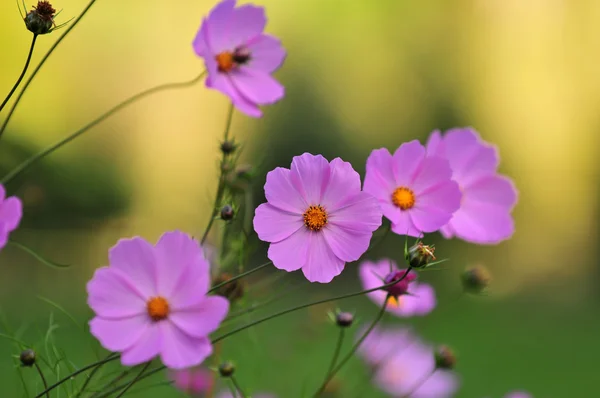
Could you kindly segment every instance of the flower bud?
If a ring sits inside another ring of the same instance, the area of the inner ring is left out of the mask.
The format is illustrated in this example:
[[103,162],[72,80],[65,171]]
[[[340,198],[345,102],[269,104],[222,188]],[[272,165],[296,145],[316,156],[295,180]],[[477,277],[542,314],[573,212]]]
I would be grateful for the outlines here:
[[[238,300],[243,297],[245,290],[245,286],[244,282],[239,278],[218,288],[215,293],[228,299],[232,303]],[[216,277],[213,281],[213,286],[215,286],[228,281],[233,277],[231,274],[226,273],[222,273]]]
[[228,361],[221,364],[218,369],[221,376],[224,377],[228,377],[232,376],[235,370],[235,369],[234,365],[230,362]]
[[34,9],[27,13],[24,20],[27,29],[36,35],[41,35],[49,33],[53,30],[54,22],[54,17],[56,10],[52,6],[49,1],[38,1],[37,5],[32,8]]
[[417,278],[417,273],[410,271],[407,274],[407,269],[402,269],[400,270],[395,270],[388,274],[384,279],[383,284],[387,285],[395,281],[399,281],[398,282],[390,286],[385,287],[384,290],[388,292],[392,296],[397,297],[408,293],[408,289],[411,282],[415,281]]
[[434,255],[435,249],[433,245],[429,246],[420,242],[411,247],[408,251],[408,262],[412,268],[425,268],[428,264],[436,259]]
[[461,275],[461,279],[463,286],[464,290],[469,293],[478,294],[482,293],[489,285],[491,282],[491,276],[487,270],[487,269],[482,266],[474,266],[476,267],[467,268]]
[[22,366],[29,367],[33,366],[35,364],[36,360],[36,354],[34,350],[30,349],[25,349],[20,355],[20,359]]
[[232,141],[225,141],[221,144],[220,148],[223,154],[228,155],[232,153],[237,149],[237,145]]
[[336,315],[336,324],[341,327],[344,328],[349,327],[352,325],[354,318],[353,314],[349,312],[341,312]]
[[435,361],[437,369],[441,369],[450,370],[454,368],[457,360],[454,351],[450,348],[446,346],[441,346],[436,349],[435,355]]
[[233,219],[234,215],[234,210],[231,205],[226,205],[224,206],[223,206],[220,212],[221,219],[228,221]]

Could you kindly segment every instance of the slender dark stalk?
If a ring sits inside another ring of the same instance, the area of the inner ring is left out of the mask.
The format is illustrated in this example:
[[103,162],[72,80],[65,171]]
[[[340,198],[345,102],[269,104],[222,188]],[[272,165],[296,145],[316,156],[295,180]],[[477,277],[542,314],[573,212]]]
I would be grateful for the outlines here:
[[163,84],[146,90],[134,95],[115,106],[80,129],[71,134],[52,145],[34,155],[22,163],[6,175],[0,182],[6,184],[30,166],[41,159],[78,137],[120,110],[142,98],[154,93],[165,90],[186,87],[194,84],[200,80],[206,72],[205,71],[189,81]]
[[[3,109],[21,82],[27,71],[33,52],[38,35],[33,33],[33,37],[28,55],[25,65],[19,77],[9,93],[0,106],[0,112]],[[1,137],[1,132],[0,135]]]
[[213,292],[222,287],[237,280],[260,270],[272,264],[271,260],[268,262],[260,265],[252,269],[238,275],[227,280],[212,287],[211,288],[208,292],[209,293]]
[[42,392],[35,396],[35,398],[42,398],[46,394],[56,388],[63,384],[63,383],[72,379],[76,376],[86,371],[95,367],[119,358],[119,354],[112,354],[112,355],[102,360],[95,362],[80,369],[63,378],[47,388]]
[[40,364],[35,363],[35,367],[39,374],[43,384],[44,388],[46,391],[46,397],[49,398],[50,398],[50,394],[48,390],[48,385],[45,377],[39,365]]
[[230,379],[231,381],[236,390],[242,398],[246,398],[247,396],[241,388],[236,378],[232,375],[231,374]]
[[404,394],[398,398],[409,398],[427,381],[433,374],[436,370],[435,367],[432,372],[427,372],[423,377],[416,382],[414,386],[410,389],[408,393]]
[[[79,390],[75,398],[79,398],[91,381],[92,379],[105,363],[103,363],[92,369],[92,370],[83,384]],[[108,358],[115,354],[109,354]]]
[[83,17],[89,10],[96,0],[91,0],[86,7],[82,12],[51,47],[48,51],[43,57],[30,76],[23,86],[5,120],[0,130],[0,138],[5,130],[7,125],[13,114],[17,106],[28,87],[43,65],[55,49],[60,43],[70,32],[79,22]]
[[[204,244],[213,225],[214,221],[217,216],[219,210],[218,208],[225,190],[225,165],[228,155],[223,151],[220,166],[220,175],[214,202],[213,209],[206,228],[201,239],[200,243]],[[224,133],[224,142],[228,141],[230,128],[232,121],[234,108],[233,103],[230,106],[227,117],[226,122]]]
[[[119,391],[127,387],[130,383],[131,382],[127,382],[117,386],[110,390],[98,396],[97,398],[106,398],[113,394],[114,393]],[[153,375],[165,369],[166,368],[164,365],[160,365],[162,366],[157,367],[142,375],[138,374],[138,381],[140,381]]]
[[119,398],[125,395],[125,394],[136,382],[140,380],[142,376],[151,364],[150,360],[142,369],[135,378],[130,381],[128,385],[124,388],[122,392],[118,394],[115,398]]
[[[329,372],[328,376],[314,395],[313,398],[318,397],[325,389],[327,385],[333,378],[341,369],[353,356],[360,346],[372,331],[382,318],[385,313],[390,296],[388,295],[380,311],[377,316],[369,327],[361,337],[355,344],[348,354],[345,356],[333,370]],[[407,275],[405,274],[402,279]]]
[[339,357],[343,343],[345,335],[345,327],[340,327],[340,331],[337,342],[334,352],[330,365],[326,374],[325,381],[329,380],[330,376],[333,371]]

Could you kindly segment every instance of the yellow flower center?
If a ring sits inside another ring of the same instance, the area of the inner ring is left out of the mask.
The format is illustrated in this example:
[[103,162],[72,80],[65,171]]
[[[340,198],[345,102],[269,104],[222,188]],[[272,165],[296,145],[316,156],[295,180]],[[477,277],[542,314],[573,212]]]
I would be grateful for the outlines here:
[[169,305],[166,299],[162,297],[158,296],[159,297],[154,297],[149,300],[147,304],[147,310],[150,317],[155,321],[159,321],[164,319],[168,317],[169,311]]
[[324,208],[320,204],[315,206],[310,206],[303,215],[304,223],[306,227],[313,231],[320,231],[327,223],[327,214]]
[[234,59],[234,54],[231,52],[226,52],[219,53],[215,58],[218,65],[218,70],[221,72],[228,72],[232,70],[234,68],[235,64]]
[[388,307],[397,308],[399,308],[402,304],[402,297],[395,297],[393,296],[388,299]]
[[415,204],[415,196],[412,190],[408,188],[404,187],[398,187],[392,194],[392,201],[394,205],[402,210],[407,210],[412,208]]

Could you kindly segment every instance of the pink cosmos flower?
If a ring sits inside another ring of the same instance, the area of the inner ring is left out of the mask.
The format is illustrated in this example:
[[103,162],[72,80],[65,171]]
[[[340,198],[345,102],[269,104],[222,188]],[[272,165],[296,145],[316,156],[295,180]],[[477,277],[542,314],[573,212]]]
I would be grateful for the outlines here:
[[[260,393],[256,394],[252,394],[252,398],[277,398],[275,395],[263,393]],[[235,398],[230,391],[223,391],[216,397],[219,398]]]
[[392,222],[392,230],[396,233],[418,237],[427,232],[434,232],[447,223],[451,219],[452,215],[460,206],[461,194],[457,184],[451,180],[452,173],[448,161],[438,157],[427,157],[425,149],[418,141],[413,141],[402,144],[393,155],[385,148],[372,151],[367,161],[364,185],[364,190],[378,199],[384,215]]
[[254,221],[254,228],[261,240],[271,242],[268,252],[268,257],[277,268],[291,272],[301,268],[307,279],[312,282],[328,283],[343,270],[345,263],[358,260],[368,248],[372,234],[381,224],[381,211],[375,198],[360,190],[360,177],[350,164],[337,158],[330,163],[323,156],[306,153],[300,156],[294,157],[290,169],[278,167],[267,174],[265,188],[267,203],[261,204],[256,210]]
[[259,105],[274,103],[284,96],[284,88],[271,75],[284,61],[286,53],[278,39],[263,33],[266,23],[264,8],[248,4],[235,8],[236,0],[224,0],[213,9],[208,17],[204,19],[200,29],[192,43],[196,54],[204,59],[208,74],[206,86],[217,90],[230,97],[234,105],[241,111],[249,116],[258,117],[262,115]]
[[[402,281],[392,286],[388,291],[394,296],[389,299],[386,310],[400,317],[408,317],[428,314],[435,308],[436,304],[435,292],[432,286],[424,283],[416,283],[417,273],[410,272]],[[363,261],[359,267],[359,277],[361,281],[363,289],[368,290],[389,283],[395,279],[399,279],[404,276],[406,269],[399,270],[397,266],[392,260],[383,259],[377,262]],[[367,294],[368,297],[379,306],[382,306],[387,296],[388,292],[383,290],[378,290]],[[388,277],[393,275],[393,279]]]
[[228,312],[229,302],[220,296],[206,296],[210,284],[209,266],[198,243],[182,231],[166,232],[154,247],[140,237],[120,240],[109,252],[109,266],[97,269],[91,281],[87,283],[88,303],[97,316],[90,321],[91,332],[107,350],[121,352],[121,363],[127,367],[146,362],[159,355],[166,366],[175,370],[198,365],[213,352],[208,334],[217,329]]
[[[379,388],[393,396],[416,398],[446,398],[452,397],[458,388],[459,382],[454,372],[443,370],[435,370],[434,349],[423,343],[413,333],[406,329],[396,329],[382,330],[377,328],[368,335],[358,352],[372,367],[374,374],[374,381]],[[363,330],[358,336],[362,336]]]
[[466,241],[481,244],[494,244],[511,237],[514,232],[514,223],[511,213],[517,201],[517,191],[512,181],[508,178],[497,173],[499,160],[497,148],[481,139],[476,131],[470,128],[455,128],[448,131],[442,136],[439,131],[434,131],[429,138],[427,145],[428,155],[445,157],[449,161],[453,172],[452,177],[459,185],[463,194],[460,209],[455,212],[452,219],[440,230],[444,237],[450,238],[455,236]]
[[5,246],[8,241],[10,232],[14,231],[19,225],[22,215],[22,203],[20,199],[14,196],[6,198],[6,191],[2,184],[0,184],[0,250]]
[[171,372],[171,378],[174,382],[176,388],[184,392],[193,396],[199,396],[206,393],[211,390],[214,384],[214,377],[213,373],[206,369],[202,368],[189,368]]

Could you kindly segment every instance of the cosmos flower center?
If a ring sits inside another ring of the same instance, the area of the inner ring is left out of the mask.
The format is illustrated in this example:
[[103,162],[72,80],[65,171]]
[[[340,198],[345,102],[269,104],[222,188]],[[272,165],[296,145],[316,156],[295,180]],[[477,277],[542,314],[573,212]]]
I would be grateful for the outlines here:
[[388,299],[388,307],[398,308],[401,306],[402,302],[402,297],[400,296],[393,296]]
[[169,304],[167,300],[160,296],[156,296],[158,297],[153,297],[148,301],[147,306],[147,310],[150,317],[155,321],[159,321],[165,319],[168,315],[170,311]]
[[320,204],[315,206],[310,206],[306,211],[303,216],[304,223],[307,228],[313,231],[319,231],[326,225],[328,221],[327,214],[324,208]]
[[250,52],[247,48],[243,47],[238,47],[233,52],[227,51],[222,52],[216,55],[215,59],[217,63],[219,72],[227,73],[233,70],[239,66],[245,64],[250,60],[251,56]]
[[404,187],[398,187],[392,194],[392,201],[394,205],[402,210],[407,210],[412,208],[415,204],[415,196],[412,190],[408,188]]

